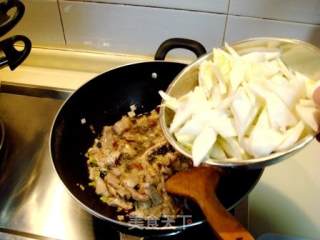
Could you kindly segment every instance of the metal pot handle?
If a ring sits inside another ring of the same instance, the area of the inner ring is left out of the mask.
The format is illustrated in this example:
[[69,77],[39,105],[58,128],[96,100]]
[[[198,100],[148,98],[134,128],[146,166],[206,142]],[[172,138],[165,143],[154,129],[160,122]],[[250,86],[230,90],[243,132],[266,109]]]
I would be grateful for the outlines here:
[[205,54],[206,50],[204,46],[200,43],[194,40],[181,38],[172,38],[163,42],[159,47],[155,55],[155,60],[164,60],[167,54],[170,50],[179,48],[186,49],[191,51],[198,57]]
[[[25,11],[25,8],[23,3],[18,0],[8,0],[8,1],[1,3],[0,4],[0,16],[4,18],[2,19],[0,19],[0,37],[8,32],[19,22],[23,15]],[[14,8],[15,6],[17,9],[16,14],[10,18],[7,13],[8,13],[10,9]],[[2,25],[4,21],[5,23],[6,24]]]
[[[12,37],[11,37],[0,42],[0,53],[1,51],[4,53],[5,57],[0,58],[0,68],[5,67],[3,66],[9,65],[10,69],[13,70],[23,62],[29,54],[31,50],[32,45],[30,40],[26,37],[21,35],[17,35]],[[23,42],[24,46],[22,51],[18,51],[14,46],[17,42]]]

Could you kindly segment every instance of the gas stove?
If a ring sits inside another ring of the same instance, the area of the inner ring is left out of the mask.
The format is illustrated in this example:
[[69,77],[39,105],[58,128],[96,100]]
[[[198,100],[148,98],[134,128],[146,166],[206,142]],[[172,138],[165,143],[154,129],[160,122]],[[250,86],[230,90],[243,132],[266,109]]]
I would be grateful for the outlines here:
[[[6,139],[6,155],[0,160],[0,238],[21,240],[30,239],[60,239],[73,240],[108,239],[112,240],[125,239],[141,239],[122,235],[110,227],[106,222],[94,217],[83,210],[69,194],[56,174],[51,162],[48,142],[51,124],[58,109],[72,91],[66,90],[40,87],[28,85],[2,84],[0,96],[0,115],[5,125]],[[214,239],[211,229],[204,223],[202,226],[171,236],[167,236],[163,239],[177,240],[182,239],[194,239],[201,234],[201,239]],[[240,207],[234,210],[237,216],[246,215],[246,210]],[[153,236],[151,239],[160,239]],[[246,200],[242,205],[246,205]]]
[[[82,209],[79,205],[70,195],[55,172],[51,159],[49,149],[49,138],[51,125],[55,115],[66,98],[81,85],[100,73],[121,65],[135,62],[152,61],[152,57],[123,55],[107,53],[84,52],[50,49],[33,48],[31,54],[24,64],[12,72],[7,69],[1,69],[0,118],[5,123],[6,143],[6,157],[0,157],[0,239],[61,239],[65,240],[116,239],[126,240],[141,239],[122,235],[113,229],[105,222],[94,217]],[[187,230],[174,236],[167,236],[163,239],[175,240],[182,239],[195,239],[201,235],[201,239],[214,239],[211,229],[204,223],[199,227]],[[248,223],[248,202],[246,198],[232,211],[245,227]],[[186,62],[182,59],[170,59],[179,62]]]

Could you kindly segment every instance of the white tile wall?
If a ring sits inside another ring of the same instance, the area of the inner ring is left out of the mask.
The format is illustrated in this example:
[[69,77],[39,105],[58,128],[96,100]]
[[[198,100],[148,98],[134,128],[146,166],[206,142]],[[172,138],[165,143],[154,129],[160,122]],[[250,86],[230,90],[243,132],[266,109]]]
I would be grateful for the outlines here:
[[249,17],[229,16],[226,30],[225,41],[230,42],[241,40],[246,38],[259,37],[273,37],[294,38],[310,42],[316,45],[320,46],[320,26],[318,25],[296,23],[272,20],[261,19]]
[[311,23],[320,24],[320,0],[230,0],[230,14],[236,14],[246,16],[251,16],[263,18],[269,18],[274,19],[294,21],[306,23]]
[[[23,19],[14,30],[7,35],[20,34],[26,34],[31,38],[34,45],[41,46],[65,47],[64,31],[68,48],[74,48],[135,54],[153,55],[157,47],[163,40],[173,37],[186,37],[200,41],[209,49],[214,46],[220,46],[224,38],[229,42],[250,37],[265,36],[291,37],[308,41],[318,45],[320,41],[319,27],[320,19],[320,0],[230,0],[229,19],[225,30],[225,21],[228,8],[229,0],[201,0],[197,1],[185,0],[92,0],[22,0],[26,6],[26,12]],[[58,1],[60,2],[62,18],[60,19]]]
[[222,42],[225,24],[226,16],[221,14],[206,13],[189,11],[132,6],[109,4],[105,4],[65,1],[60,3],[66,38],[68,47],[75,48],[85,48],[124,53],[153,55],[160,43],[169,38],[176,37],[190,38],[201,42],[209,49],[215,46],[219,46]]
[[15,34],[21,34],[25,35],[29,37],[33,43],[33,45],[54,46],[64,47],[65,43],[63,34],[63,30],[61,24],[57,0],[22,0],[26,8],[25,13],[22,19],[13,30],[9,32],[6,36],[11,36]]
[[[196,0],[198,1],[190,0],[160,0],[162,1],[156,0],[98,0],[100,1],[99,2],[112,3],[128,4],[144,6],[148,6],[179,9],[195,10],[197,11],[212,12],[227,13],[229,0]],[[89,2],[98,2],[95,0],[86,0]]]

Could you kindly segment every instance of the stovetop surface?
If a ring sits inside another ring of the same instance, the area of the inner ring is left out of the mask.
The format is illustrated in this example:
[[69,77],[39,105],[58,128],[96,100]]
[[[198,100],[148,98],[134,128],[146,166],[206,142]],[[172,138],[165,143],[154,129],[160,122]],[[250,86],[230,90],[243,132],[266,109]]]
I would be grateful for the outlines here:
[[[52,122],[56,113],[64,100],[48,97],[37,97],[1,92],[0,97],[0,115],[6,125],[7,157],[0,162],[0,239],[56,239],[79,240],[102,239],[115,240],[120,239],[119,233],[110,227],[107,222],[98,219],[85,212],[69,194],[56,174],[51,162],[48,141]],[[200,237],[204,240],[208,239],[213,240],[213,235],[209,227],[205,224],[195,229],[186,231],[178,235],[167,238],[172,240],[187,239],[195,239]],[[150,239],[159,239],[154,237]]]

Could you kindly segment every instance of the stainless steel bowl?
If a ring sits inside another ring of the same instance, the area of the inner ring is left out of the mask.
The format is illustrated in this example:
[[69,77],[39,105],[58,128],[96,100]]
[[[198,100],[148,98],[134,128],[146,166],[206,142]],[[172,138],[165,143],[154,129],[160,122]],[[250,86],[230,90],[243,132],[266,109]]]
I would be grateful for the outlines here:
[[[271,51],[276,49],[281,51],[281,58],[283,62],[291,68],[304,74],[313,79],[320,79],[320,49],[308,43],[298,40],[293,39],[271,38],[253,38],[230,44],[240,55],[243,54],[258,50]],[[241,167],[239,166],[254,168],[264,167],[278,162],[285,159],[300,150],[313,140],[314,136],[307,136],[299,141],[292,147],[288,150],[274,153],[266,157],[244,160],[223,160],[219,161],[215,160],[209,160],[203,163],[205,164],[226,167]],[[165,92],[171,96],[179,98],[191,90],[197,85],[199,65],[204,61],[213,58],[212,52],[210,52],[200,58],[185,68],[173,81]],[[191,152],[183,146],[177,142],[173,135],[169,132],[168,128],[174,115],[173,111],[167,108],[162,103],[160,110],[160,124],[165,136],[173,147],[187,157],[191,158]]]

